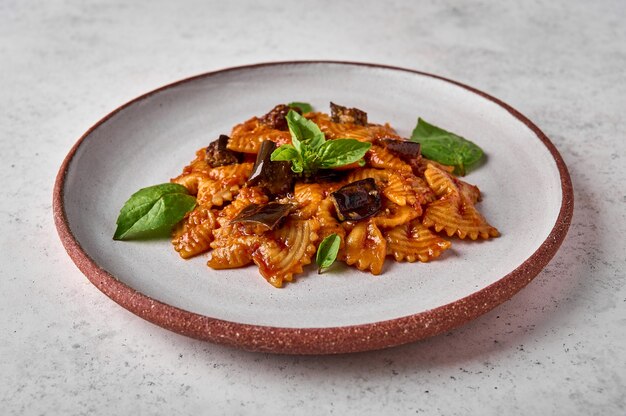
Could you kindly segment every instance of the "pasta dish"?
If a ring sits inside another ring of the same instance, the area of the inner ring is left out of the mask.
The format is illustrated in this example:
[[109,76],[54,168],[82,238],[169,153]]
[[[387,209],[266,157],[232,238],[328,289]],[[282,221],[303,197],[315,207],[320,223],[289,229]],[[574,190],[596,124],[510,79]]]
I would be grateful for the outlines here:
[[[229,135],[222,135],[206,147],[198,150],[195,159],[171,182],[184,186],[196,199],[196,205],[173,230],[172,245],[183,259],[209,252],[208,266],[214,269],[230,269],[255,264],[263,277],[276,288],[291,281],[319,256],[323,241],[332,239],[335,246],[334,259],[376,275],[383,273],[385,260],[389,258],[399,262],[429,262],[449,249],[454,238],[474,240],[496,237],[500,234],[477,210],[476,205],[481,199],[479,188],[461,180],[452,167],[425,157],[419,143],[400,137],[390,125],[370,123],[364,111],[332,104],[330,114],[313,111],[306,105],[279,105],[263,116],[255,117],[233,127]],[[343,143],[328,143],[346,139]]]

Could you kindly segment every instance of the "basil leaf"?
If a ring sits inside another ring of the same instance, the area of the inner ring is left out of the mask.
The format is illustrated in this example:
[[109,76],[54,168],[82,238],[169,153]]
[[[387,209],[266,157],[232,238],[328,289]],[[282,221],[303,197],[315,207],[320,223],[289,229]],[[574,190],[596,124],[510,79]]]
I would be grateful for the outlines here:
[[291,110],[287,114],[286,118],[291,135],[293,145],[298,152],[302,153],[301,143],[306,144],[310,149],[315,150],[325,142],[325,137],[323,133],[315,123],[303,117],[295,111]]
[[187,189],[182,185],[170,183],[165,183],[141,189],[131,196],[121,209],[117,221],[117,228],[113,237],[116,241],[142,237],[153,237],[165,234],[189,212],[196,206],[196,198],[189,195]]
[[316,258],[316,262],[318,266],[318,273],[321,273],[322,269],[325,269],[331,266],[335,261],[340,247],[341,239],[338,235],[333,233],[326,237],[320,244],[317,251]]
[[329,140],[322,144],[318,152],[319,156],[319,167],[324,168],[332,168],[341,166],[356,162],[362,158],[371,146],[371,144],[353,139],[338,139],[334,140]]
[[290,161],[292,170],[297,173],[302,173],[306,176],[310,176],[317,170],[323,168],[332,168],[342,166],[359,161],[360,166],[364,165],[363,157],[372,144],[352,139],[339,139],[326,141],[324,134],[315,123],[290,110],[286,116],[292,140],[292,145],[284,145],[273,151],[271,157],[272,161]]
[[298,108],[304,113],[312,112],[313,110],[312,106],[308,103],[300,102],[292,102],[286,105],[289,105],[287,106],[292,108],[296,107]]
[[304,164],[300,158],[292,160],[291,159],[292,165],[292,167],[291,168],[293,172],[298,173],[302,173],[304,169]]
[[270,157],[271,161],[290,161],[292,164],[291,168],[293,172],[299,173],[303,171],[303,162],[301,153],[298,152],[292,144],[286,144],[281,146],[273,151]]
[[298,152],[294,147],[294,145],[286,144],[281,146],[273,151],[270,157],[271,161],[290,161],[294,159],[298,159],[300,154]]
[[455,173],[465,175],[466,169],[471,167],[478,163],[482,158],[484,153],[481,148],[472,142],[460,136],[428,123],[419,117],[417,125],[412,133],[411,140],[421,144],[421,153],[427,158],[446,165],[455,166]]

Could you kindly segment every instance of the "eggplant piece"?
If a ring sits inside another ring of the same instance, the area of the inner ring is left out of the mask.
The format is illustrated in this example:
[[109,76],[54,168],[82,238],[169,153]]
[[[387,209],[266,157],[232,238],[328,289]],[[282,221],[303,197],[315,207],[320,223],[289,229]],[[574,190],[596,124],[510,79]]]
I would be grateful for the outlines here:
[[227,148],[229,137],[225,135],[220,135],[218,139],[210,143],[206,150],[205,160],[210,167],[216,167],[240,163],[243,157],[242,153],[233,151]]
[[421,153],[420,154],[421,145],[418,143],[410,141],[392,139],[388,138],[383,138],[378,140],[378,143],[383,145],[390,151],[403,159],[407,160],[418,159]]
[[244,208],[230,223],[253,223],[260,224],[267,227],[270,230],[275,229],[290,212],[295,207],[291,204],[286,204],[275,202],[271,202],[265,205],[251,204]]
[[332,102],[330,103],[331,115],[331,120],[336,123],[348,123],[365,126],[368,124],[367,113],[359,109],[355,108],[349,108],[338,105]]
[[304,175],[299,179],[305,183],[335,182],[338,182],[342,180],[347,176],[348,170],[323,169],[319,169],[310,175]]
[[287,161],[271,161],[271,154],[276,149],[276,145],[273,141],[266,140],[262,144],[258,153],[257,158],[247,183],[248,186],[258,186],[262,188],[271,196],[283,196],[291,192],[294,186],[295,176],[291,168],[291,163]]
[[331,194],[331,197],[336,209],[338,217],[341,221],[350,220],[360,220],[375,215],[381,208],[382,203],[381,198],[381,194],[373,178],[367,178],[362,180],[356,181],[344,186]]
[[290,107],[283,104],[279,104],[273,108],[270,112],[259,118],[259,122],[273,129],[284,131],[288,131],[288,124],[285,117],[291,109],[292,110],[298,112],[300,114],[303,112],[297,107]]

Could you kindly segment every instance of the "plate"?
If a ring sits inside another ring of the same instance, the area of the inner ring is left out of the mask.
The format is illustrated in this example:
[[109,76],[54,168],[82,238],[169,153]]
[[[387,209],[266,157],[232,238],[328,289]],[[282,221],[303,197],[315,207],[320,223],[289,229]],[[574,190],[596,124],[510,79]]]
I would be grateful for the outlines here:
[[[189,78],[152,91],[116,109],[87,131],[69,152],[58,173],[54,191],[54,216],[59,235],[71,258],[92,283],[118,304],[147,320],[168,329],[192,337],[258,351],[301,354],[343,353],[391,347],[434,335],[466,323],[508,299],[532,280],[556,252],[569,228],[573,207],[572,187],[567,168],[553,144],[531,121],[503,102],[474,88],[431,74],[406,69],[362,63],[308,61],[268,63],[226,69]],[[194,152],[248,117],[265,113],[277,103],[308,101],[316,108],[327,112],[329,101],[366,110],[372,122],[390,122],[402,135],[409,136],[418,116],[475,141],[487,152],[487,162],[465,178],[481,188],[484,198],[478,208],[502,234],[500,238],[478,243],[454,239],[452,248],[436,261],[410,264],[388,261],[380,277],[339,266],[321,276],[311,269],[281,290],[267,284],[254,267],[220,271],[208,269],[205,255],[183,262],[167,240],[120,242],[112,241],[118,211],[128,197],[140,188],[170,180],[194,157]]]

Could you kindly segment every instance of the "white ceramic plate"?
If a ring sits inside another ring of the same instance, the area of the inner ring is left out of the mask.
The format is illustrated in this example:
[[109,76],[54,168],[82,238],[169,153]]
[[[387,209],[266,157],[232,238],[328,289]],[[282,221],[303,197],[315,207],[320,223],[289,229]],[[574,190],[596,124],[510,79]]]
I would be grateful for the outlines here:
[[[60,171],[55,190],[55,214],[59,231],[69,253],[89,278],[110,297],[137,314],[160,325],[191,336],[266,351],[305,353],[344,352],[384,347],[422,338],[458,325],[498,305],[530,281],[550,259],[564,237],[571,218],[572,194],[568,173],[556,149],[534,125],[510,107],[474,89],[432,75],[384,66],[330,62],[288,62],[239,67],[198,76],[155,90],[119,108],[95,125],[72,149]],[[484,197],[478,208],[502,236],[485,242],[466,242],[454,238],[452,248],[431,263],[401,264],[388,260],[380,277],[345,267],[336,267],[321,276],[313,268],[280,290],[266,283],[255,268],[215,271],[206,267],[207,255],[183,262],[167,240],[122,242],[111,240],[120,207],[137,189],[170,180],[194,157],[194,152],[249,117],[263,114],[276,104],[297,101],[311,102],[317,110],[327,111],[329,101],[366,110],[371,122],[390,122],[402,135],[409,136],[418,116],[476,142],[487,153],[488,162],[465,178],[480,187]]]

